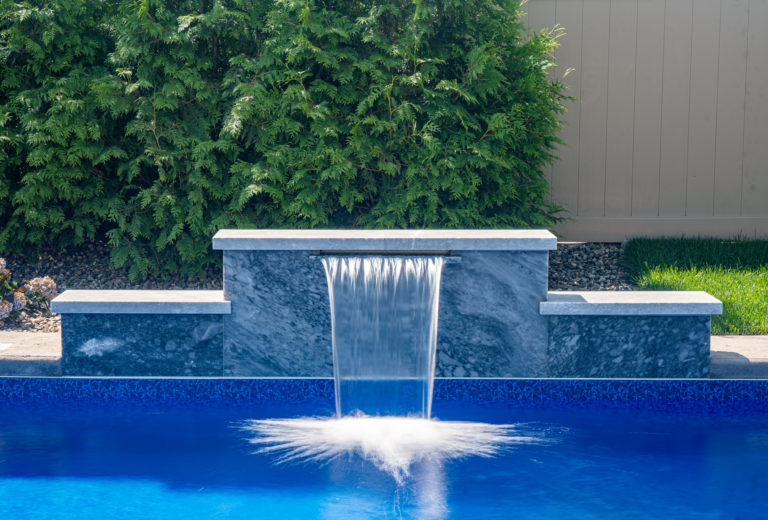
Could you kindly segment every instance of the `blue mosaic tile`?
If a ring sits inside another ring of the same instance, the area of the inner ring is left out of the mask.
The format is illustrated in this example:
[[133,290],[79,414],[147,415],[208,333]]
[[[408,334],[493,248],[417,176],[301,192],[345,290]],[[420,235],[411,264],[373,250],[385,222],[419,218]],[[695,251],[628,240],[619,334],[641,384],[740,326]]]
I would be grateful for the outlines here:
[[768,380],[647,380],[541,379],[437,379],[434,388],[436,401],[468,401],[501,402],[536,405],[543,403],[570,407],[627,406],[675,411],[696,410],[711,410],[719,408],[768,411]]
[[102,401],[110,403],[145,401],[155,402],[159,401],[172,402],[184,405],[199,403],[239,403],[272,401],[333,400],[333,381],[329,379],[168,379],[104,378],[0,378],[0,397],[5,403],[22,400],[26,402],[52,400],[62,403],[75,401]]
[[[596,380],[574,379],[436,379],[434,387],[434,403],[454,401],[481,402],[497,402],[501,406],[556,406],[580,407],[621,406],[676,411],[721,409],[731,411],[742,410],[768,412],[768,380]],[[245,379],[214,378],[208,379],[176,378],[157,379],[149,378],[44,378],[0,377],[0,403],[5,405],[20,404],[37,406],[47,404],[61,406],[101,403],[113,406],[123,403],[130,405],[159,403],[183,406],[224,406],[263,403],[314,401],[332,407],[334,392],[333,380],[325,378]]]

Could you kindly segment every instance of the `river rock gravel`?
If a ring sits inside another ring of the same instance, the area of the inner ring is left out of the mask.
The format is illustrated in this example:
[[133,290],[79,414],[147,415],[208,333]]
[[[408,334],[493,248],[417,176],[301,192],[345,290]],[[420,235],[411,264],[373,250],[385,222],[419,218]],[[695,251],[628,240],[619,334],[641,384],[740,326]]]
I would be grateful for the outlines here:
[[[115,269],[109,267],[109,248],[106,244],[95,242],[62,251],[49,251],[30,259],[16,255],[5,255],[13,280],[20,281],[40,276],[51,276],[56,283],[60,293],[67,289],[222,289],[222,276],[220,268],[210,268],[202,279],[190,280],[180,276],[173,276],[167,279],[151,276],[141,280],[131,281],[125,268]],[[554,290],[632,290],[621,265],[623,253],[619,244],[598,243],[560,243],[556,251],[550,252],[549,289]],[[0,321],[0,330],[48,332],[57,332],[60,327],[60,316],[46,311],[23,312],[18,316]]]
[[623,258],[623,251],[619,243],[559,243],[556,251],[550,252],[549,290],[632,290],[631,285],[622,266]]

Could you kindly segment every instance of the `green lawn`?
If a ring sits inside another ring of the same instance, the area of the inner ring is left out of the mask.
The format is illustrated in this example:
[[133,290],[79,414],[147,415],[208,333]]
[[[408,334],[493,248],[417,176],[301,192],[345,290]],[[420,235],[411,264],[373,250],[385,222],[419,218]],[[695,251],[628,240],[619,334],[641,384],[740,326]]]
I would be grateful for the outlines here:
[[723,314],[712,318],[712,334],[768,334],[768,241],[748,240],[692,239],[632,239],[625,246],[625,266],[633,283],[641,290],[705,290],[723,302]]

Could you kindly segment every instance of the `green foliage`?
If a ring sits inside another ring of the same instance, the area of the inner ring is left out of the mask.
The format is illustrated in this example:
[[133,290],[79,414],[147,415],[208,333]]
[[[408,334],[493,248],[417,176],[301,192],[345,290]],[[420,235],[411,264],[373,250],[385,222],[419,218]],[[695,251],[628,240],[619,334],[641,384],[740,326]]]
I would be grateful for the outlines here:
[[550,32],[528,39],[519,20],[519,1],[455,0],[324,2],[282,0],[268,13],[265,42],[259,57],[233,60],[244,71],[234,89],[239,96],[224,131],[243,140],[247,153],[233,166],[233,173],[250,175],[249,195],[256,195],[259,226],[269,227],[525,227],[550,225],[558,209],[547,202],[549,188],[541,172],[551,160],[562,109],[563,86],[546,78],[555,41]]
[[45,242],[50,235],[63,244],[82,242],[86,238],[93,238],[98,226],[98,211],[105,184],[104,173],[114,168],[116,159],[124,157],[124,152],[113,144],[112,121],[95,106],[90,86],[108,73],[105,65],[110,39],[102,22],[108,6],[105,2],[83,2],[76,0],[58,0],[17,4],[8,0],[0,0],[0,166],[0,217],[4,222],[0,235],[0,244],[12,243],[16,247]]
[[211,261],[210,238],[217,229],[228,227],[546,227],[558,218],[541,171],[552,161],[564,86],[547,78],[557,34],[546,32],[528,37],[519,20],[519,0],[382,0],[357,2],[290,0],[94,0],[32,0],[22,3],[0,0],[0,248],[18,250],[51,242],[65,245],[105,235],[113,246],[113,265],[130,265],[133,278],[151,271],[197,274]]
[[750,269],[768,266],[768,241],[764,240],[703,238],[636,238],[628,241],[624,249],[624,265],[631,277],[635,280],[646,270],[648,265],[677,268],[682,269],[720,267],[728,269]]
[[113,116],[126,118],[125,136],[130,145],[129,158],[117,168],[118,188],[106,202],[104,218],[117,225],[107,233],[113,248],[112,261],[118,265],[131,265],[131,277],[158,268],[162,273],[180,270],[189,275],[199,274],[210,259],[210,239],[218,228],[249,226],[243,204],[230,204],[233,194],[243,190],[243,182],[228,171],[242,148],[232,136],[221,133],[221,126],[234,100],[232,91],[221,84],[230,75],[229,62],[237,53],[254,54],[258,52],[260,19],[265,6],[246,1],[229,3],[194,0],[172,2],[144,0],[140,3],[123,2],[117,16],[121,23],[114,23],[115,49],[110,60],[115,72],[109,81],[99,86],[99,101]]

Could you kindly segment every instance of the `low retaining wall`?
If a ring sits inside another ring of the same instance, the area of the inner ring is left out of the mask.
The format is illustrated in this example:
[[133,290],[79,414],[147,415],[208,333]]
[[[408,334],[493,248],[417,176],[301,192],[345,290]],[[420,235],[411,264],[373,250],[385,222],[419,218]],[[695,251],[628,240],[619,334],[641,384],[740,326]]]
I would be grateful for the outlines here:
[[222,291],[167,291],[138,290],[134,291],[67,291],[53,301],[52,311],[62,313],[62,373],[66,376],[222,376],[223,325],[221,316],[231,311],[230,302],[224,300]]
[[709,376],[710,315],[722,313],[722,304],[708,293],[696,291],[672,291],[604,292],[591,291],[565,292],[549,292],[547,301],[540,304],[541,314],[548,317],[548,368],[550,377],[625,377],[630,373],[632,377],[653,378],[696,378]]
[[214,238],[214,248],[224,250],[224,291],[67,291],[53,301],[53,311],[62,313],[63,371],[65,375],[283,377],[329,377],[333,375],[330,312],[326,279],[318,256],[329,252],[443,254],[458,260],[445,265],[441,283],[436,377],[707,377],[709,368],[709,314],[722,312],[720,302],[703,292],[653,292],[573,293],[547,292],[548,250],[556,248],[556,238],[548,231],[306,231],[221,231]]

